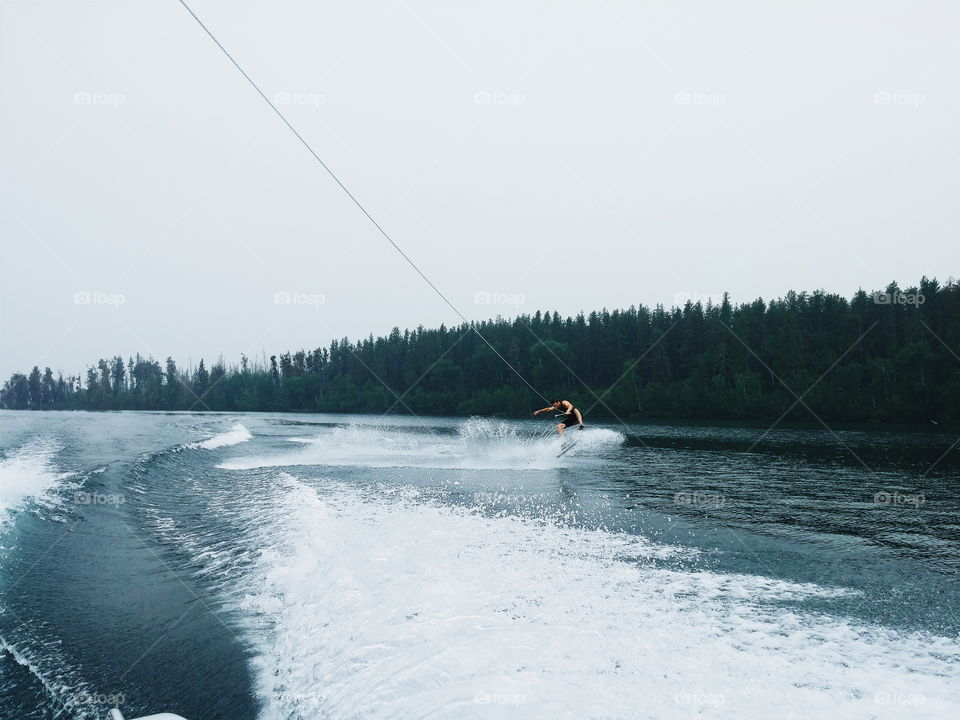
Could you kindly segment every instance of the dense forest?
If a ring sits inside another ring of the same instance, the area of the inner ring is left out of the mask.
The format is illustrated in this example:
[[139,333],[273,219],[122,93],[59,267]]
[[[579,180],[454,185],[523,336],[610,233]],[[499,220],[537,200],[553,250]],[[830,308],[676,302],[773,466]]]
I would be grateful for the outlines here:
[[922,279],[919,286],[902,290],[894,283],[881,292],[858,291],[850,300],[820,291],[787,294],[783,299],[732,305],[726,296],[718,304],[687,303],[682,307],[635,307],[564,318],[549,312],[438,329],[393,330],[387,337],[333,340],[330,345],[227,366],[222,360],[182,370],[173,359],[116,356],[98,360],[83,376],[55,377],[50,368],[12,375],[0,392],[3,407],[15,409],[289,411],[520,415],[544,403],[484,342],[478,332],[535,387],[549,397],[568,398],[592,417],[646,418],[775,419],[811,420],[813,413],[825,420],[901,422],[960,422],[960,283]]

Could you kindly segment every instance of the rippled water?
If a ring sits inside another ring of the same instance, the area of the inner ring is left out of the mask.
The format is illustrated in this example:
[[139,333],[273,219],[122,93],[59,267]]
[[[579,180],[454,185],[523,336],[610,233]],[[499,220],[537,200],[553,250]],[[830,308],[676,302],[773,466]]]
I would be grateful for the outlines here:
[[960,509],[956,437],[948,434],[671,426],[594,426],[568,436],[577,443],[563,457],[549,422],[271,415],[0,413],[0,717],[99,718],[115,703],[130,717],[165,710],[193,719],[496,717],[554,718],[955,717],[960,704]]

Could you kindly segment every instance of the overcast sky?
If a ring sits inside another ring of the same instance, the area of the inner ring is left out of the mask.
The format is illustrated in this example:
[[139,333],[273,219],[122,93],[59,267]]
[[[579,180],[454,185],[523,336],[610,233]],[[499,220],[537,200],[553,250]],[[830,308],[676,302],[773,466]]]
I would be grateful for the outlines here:
[[[728,289],[737,302],[818,287],[841,293],[958,274],[958,176],[960,172],[960,6],[955,2],[566,2],[255,2],[194,0],[193,9],[405,251],[469,319],[555,309],[564,313],[707,298]],[[3,242],[0,375],[40,364],[76,374],[100,356],[141,354],[187,362],[327,345],[333,337],[458,322],[456,316],[391,248],[175,0],[85,2],[4,0],[0,6],[0,237]]]

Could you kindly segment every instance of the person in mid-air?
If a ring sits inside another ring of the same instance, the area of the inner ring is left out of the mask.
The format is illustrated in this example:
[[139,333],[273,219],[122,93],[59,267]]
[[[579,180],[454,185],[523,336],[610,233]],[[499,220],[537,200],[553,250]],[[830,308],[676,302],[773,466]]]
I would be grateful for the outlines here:
[[562,413],[564,417],[563,421],[558,423],[557,428],[558,433],[563,435],[567,427],[578,424],[580,430],[584,430],[584,425],[582,416],[579,410],[573,406],[573,404],[566,400],[559,401],[554,402],[549,406],[533,412],[534,416],[547,411],[554,411]]

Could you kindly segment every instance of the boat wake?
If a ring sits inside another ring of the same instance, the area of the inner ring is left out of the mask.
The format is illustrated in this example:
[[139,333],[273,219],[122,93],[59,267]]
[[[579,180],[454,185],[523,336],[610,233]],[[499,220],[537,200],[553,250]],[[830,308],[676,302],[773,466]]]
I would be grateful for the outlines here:
[[[4,621],[0,637],[0,697],[11,687],[18,687],[25,681],[36,685],[43,698],[43,707],[36,708],[36,712],[67,713],[74,718],[95,718],[96,707],[80,707],[77,700],[88,691],[76,669],[72,667],[58,647],[37,645],[33,626],[21,620],[0,594],[0,616]],[[15,532],[14,523],[19,515],[30,512],[50,520],[64,521],[60,514],[64,508],[68,491],[81,487],[82,475],[76,472],[62,470],[56,463],[56,456],[65,448],[60,441],[44,436],[35,436],[0,459],[0,535],[4,543],[0,545],[0,552],[17,549],[7,545],[9,535]],[[0,566],[0,589],[8,590],[17,584],[7,575],[5,566]],[[13,643],[12,637],[24,638],[25,648]]]
[[50,509],[58,506],[61,501],[58,491],[63,489],[65,482],[74,477],[75,473],[62,471],[55,466],[54,458],[62,448],[62,444],[55,440],[43,437],[37,437],[28,441],[5,457],[0,459],[0,531],[14,518],[16,513],[30,506]]
[[525,717],[686,717],[704,712],[716,717],[752,717],[760,707],[765,715],[893,718],[902,716],[904,702],[923,703],[926,712],[937,714],[960,700],[960,645],[953,639],[872,626],[802,608],[806,604],[849,595],[851,591],[752,575],[670,569],[654,560],[695,551],[651,542],[640,536],[511,515],[488,516],[477,508],[445,506],[416,488],[356,485],[327,478],[308,479],[285,473],[250,476],[210,505],[231,528],[243,528],[245,535],[204,554],[203,561],[221,580],[232,611],[241,616],[255,650],[254,666],[267,720],[313,717],[485,717],[521,714]]
[[300,448],[291,451],[263,455],[231,458],[217,466],[223,469],[242,470],[270,467],[320,466],[389,467],[409,467],[431,469],[495,470],[546,470],[558,467],[574,456],[588,456],[623,443],[625,438],[621,433],[603,428],[576,431],[577,446],[565,456],[568,460],[557,460],[563,440],[556,433],[536,435],[526,433],[515,423],[474,418],[460,424],[455,433],[424,432],[420,429],[385,426],[352,425],[325,429],[316,435],[288,438]]
[[211,450],[237,445],[250,440],[253,436],[247,428],[241,423],[237,423],[232,426],[230,430],[222,433],[217,434],[207,439],[189,444],[187,447],[192,448]]

